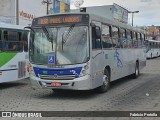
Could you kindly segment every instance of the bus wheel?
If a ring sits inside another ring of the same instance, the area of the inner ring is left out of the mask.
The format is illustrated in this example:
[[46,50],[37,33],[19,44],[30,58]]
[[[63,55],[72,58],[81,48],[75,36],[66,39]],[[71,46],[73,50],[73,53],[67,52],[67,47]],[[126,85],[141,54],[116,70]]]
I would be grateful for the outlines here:
[[139,68],[139,64],[140,63],[136,62],[135,71],[136,72],[132,75],[135,80],[139,75],[140,73]]
[[110,86],[110,75],[108,71],[109,70],[105,70],[105,72],[103,76],[103,85],[97,88],[98,92],[103,93],[107,91],[108,91],[108,90]]

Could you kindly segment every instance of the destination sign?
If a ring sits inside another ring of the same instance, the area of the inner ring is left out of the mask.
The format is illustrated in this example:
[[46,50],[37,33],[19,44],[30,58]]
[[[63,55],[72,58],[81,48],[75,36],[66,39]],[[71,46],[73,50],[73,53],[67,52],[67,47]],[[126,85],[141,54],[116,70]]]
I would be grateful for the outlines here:
[[50,16],[42,17],[34,19],[32,24],[33,26],[40,25],[47,25],[58,24],[62,24],[73,23],[71,24],[76,23],[88,23],[89,21],[89,16],[87,15],[52,15]]

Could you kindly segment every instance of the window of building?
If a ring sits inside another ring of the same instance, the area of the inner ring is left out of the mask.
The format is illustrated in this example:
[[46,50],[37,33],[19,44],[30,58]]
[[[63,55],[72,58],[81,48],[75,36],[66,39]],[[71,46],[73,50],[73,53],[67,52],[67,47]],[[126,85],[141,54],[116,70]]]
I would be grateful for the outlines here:
[[111,33],[111,27],[107,25],[102,25],[102,42],[103,48],[111,48],[112,46]]

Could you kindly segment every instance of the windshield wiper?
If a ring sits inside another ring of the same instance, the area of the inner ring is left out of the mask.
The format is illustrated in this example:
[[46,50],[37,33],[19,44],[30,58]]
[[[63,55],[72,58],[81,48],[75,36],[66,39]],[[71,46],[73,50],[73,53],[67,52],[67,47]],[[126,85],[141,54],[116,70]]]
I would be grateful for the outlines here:
[[48,40],[50,40],[49,33],[47,29],[45,28],[47,27],[42,26],[42,30],[43,30]]
[[65,36],[64,37],[65,32],[63,33],[62,38],[62,52],[63,50],[63,44],[64,46],[69,37],[71,32],[72,32],[73,28],[74,28],[75,24],[72,24],[68,30]]
[[42,30],[43,30],[46,36],[50,43],[51,41],[52,45],[52,51],[53,49],[53,41],[52,37],[50,37],[49,33],[45,26],[42,26]]
[[65,36],[64,37],[64,33],[63,32],[62,38],[62,42],[63,44],[66,43],[67,39],[68,41],[68,38],[70,35],[75,25],[76,24],[72,24],[68,30]]

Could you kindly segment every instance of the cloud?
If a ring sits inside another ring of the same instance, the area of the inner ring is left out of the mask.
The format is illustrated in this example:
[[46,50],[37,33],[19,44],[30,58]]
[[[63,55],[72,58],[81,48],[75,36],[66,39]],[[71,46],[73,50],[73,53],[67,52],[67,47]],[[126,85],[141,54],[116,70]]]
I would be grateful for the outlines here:
[[141,2],[151,2],[153,0],[141,0]]

